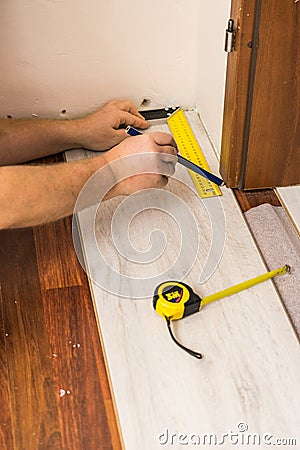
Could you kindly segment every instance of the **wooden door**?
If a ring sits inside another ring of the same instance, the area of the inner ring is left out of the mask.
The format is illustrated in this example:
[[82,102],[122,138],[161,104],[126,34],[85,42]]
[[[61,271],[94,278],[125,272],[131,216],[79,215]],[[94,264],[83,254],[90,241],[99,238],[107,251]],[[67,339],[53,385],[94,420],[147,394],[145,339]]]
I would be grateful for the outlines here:
[[300,183],[300,116],[299,112],[300,98],[300,53],[299,49],[300,27],[299,19],[300,11],[300,0],[232,0],[231,16],[234,20],[236,28],[236,42],[235,51],[228,54],[221,157],[221,173],[228,187],[238,187],[242,189],[253,189],[288,185]]

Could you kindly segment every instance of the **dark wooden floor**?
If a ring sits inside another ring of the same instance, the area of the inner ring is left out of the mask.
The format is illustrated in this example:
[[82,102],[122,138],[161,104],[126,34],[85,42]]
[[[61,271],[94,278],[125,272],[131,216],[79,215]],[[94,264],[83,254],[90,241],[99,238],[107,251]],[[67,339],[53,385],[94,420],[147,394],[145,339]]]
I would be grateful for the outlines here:
[[[0,231],[0,450],[66,449],[71,450],[121,449],[118,431],[93,306],[86,275],[78,262],[73,246],[71,217],[57,222],[34,228]],[[44,162],[57,162],[63,158],[47,158]]]
[[[67,218],[52,224],[23,230],[9,230],[0,232],[0,400],[0,450],[62,449],[70,450],[117,449],[121,447],[96,321],[86,275],[78,263],[72,242],[71,219]],[[245,194],[236,193],[243,210],[266,201],[278,205],[276,197],[272,191]]]
[[278,199],[278,198],[272,189],[267,189],[263,190],[253,191],[242,192],[234,188],[234,192],[236,197],[243,212],[245,212],[254,207],[264,203],[268,203],[274,206],[281,206],[281,204]]
[[55,223],[32,229],[0,232],[0,245],[1,312],[0,317],[0,393],[1,397],[0,420],[0,449],[120,449],[117,427],[92,303],[85,273],[78,263],[73,248],[70,218]]

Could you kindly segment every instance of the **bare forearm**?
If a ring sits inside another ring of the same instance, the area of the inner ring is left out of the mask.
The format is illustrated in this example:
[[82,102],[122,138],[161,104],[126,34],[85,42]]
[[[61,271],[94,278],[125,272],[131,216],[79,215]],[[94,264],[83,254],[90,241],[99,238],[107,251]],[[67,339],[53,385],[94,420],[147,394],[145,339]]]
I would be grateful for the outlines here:
[[146,129],[149,125],[138,112],[134,105],[128,101],[112,101],[107,103],[97,111],[87,116],[70,120],[19,119],[0,119],[0,166],[13,164],[27,161],[59,152],[71,148],[85,148],[98,151],[110,149],[125,139],[127,136],[123,128],[129,125]]
[[[125,140],[106,153],[95,157],[68,163],[63,163],[45,166],[31,166],[25,165],[0,167],[0,228],[16,228],[32,226],[56,220],[73,213],[74,207],[81,191],[85,184],[89,179],[88,190],[83,191],[85,195],[80,196],[80,209],[99,202],[104,195],[104,200],[119,195],[129,195],[143,189],[162,188],[166,185],[168,176],[172,175],[176,161],[177,150],[176,145],[171,135],[164,133],[152,133],[142,136],[132,137]],[[90,177],[101,168],[104,168],[96,177]]]
[[42,157],[62,151],[71,148],[78,148],[82,145],[77,138],[78,132],[77,120],[33,119],[26,120],[20,119],[15,120],[7,119],[0,119],[0,166],[5,165],[9,165],[21,162],[25,162],[33,159]]
[[[12,166],[0,167],[1,190],[0,191],[0,229],[9,228],[18,228],[32,226],[56,220],[72,214],[78,195],[85,183],[90,177],[95,172],[106,164],[106,160],[102,155],[98,157],[80,161],[43,166]],[[105,172],[109,175],[109,170]]]

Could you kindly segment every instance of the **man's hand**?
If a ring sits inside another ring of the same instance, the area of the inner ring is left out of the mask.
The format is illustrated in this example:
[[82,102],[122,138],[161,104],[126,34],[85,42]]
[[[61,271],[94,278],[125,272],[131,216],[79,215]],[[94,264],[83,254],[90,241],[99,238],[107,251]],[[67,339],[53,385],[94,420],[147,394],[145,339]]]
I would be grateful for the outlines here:
[[0,119],[0,165],[9,165],[22,162],[26,162],[33,159],[42,157],[69,149],[78,148],[84,148],[94,150],[106,150],[119,143],[127,137],[126,132],[120,127],[125,127],[129,125],[143,129],[148,128],[149,124],[142,117],[138,112],[135,106],[129,101],[110,101],[97,111],[83,118],[65,120],[57,119]]
[[[168,182],[168,177],[174,174],[178,150],[175,142],[173,138],[170,134],[159,132],[156,132],[129,138],[124,141],[105,154],[104,156],[111,169],[118,184],[110,191],[108,197],[120,195],[129,195],[139,190],[154,188],[164,188]],[[122,178],[126,178],[123,181],[119,182]],[[135,173],[135,175],[130,174]]]
[[[108,188],[116,182],[104,198],[108,199],[120,195],[129,195],[140,190],[150,188],[163,188],[174,171],[177,160],[177,148],[172,136],[166,133],[151,133],[129,138],[122,126],[131,125],[140,128],[147,128],[148,124],[139,114],[135,107],[129,101],[119,102],[113,101],[106,104],[98,111],[83,119],[63,120],[14,120],[0,119],[0,167],[1,176],[0,203],[0,228],[22,227],[31,226],[59,219],[67,215],[72,214],[77,197],[85,184],[96,171],[107,166],[108,180],[102,180],[104,184],[109,182]],[[99,154],[95,157],[69,163],[56,164],[48,166],[12,166],[17,162],[26,161],[70,148],[81,147],[100,150],[109,148],[115,146],[105,154]]]
[[107,103],[97,111],[83,118],[73,120],[74,132],[75,141],[84,148],[94,150],[107,150],[119,143],[127,137],[124,131],[124,128],[129,125],[139,128],[145,129],[149,127],[148,123],[141,115],[133,104],[129,101],[120,101],[112,100]]
[[[105,154],[100,154],[95,157],[71,162],[51,165],[32,166],[24,165],[0,167],[1,186],[0,193],[0,229],[31,226],[56,220],[72,213],[80,191],[93,174],[100,169],[104,170],[103,186],[112,186],[115,179],[115,185],[106,195],[105,200],[120,195],[129,195],[140,190],[150,188],[162,188],[167,184],[168,176],[172,175],[177,158],[177,150],[176,145],[171,135],[164,133],[150,133],[145,135],[128,138]],[[88,203],[82,207],[88,206],[93,203]]]

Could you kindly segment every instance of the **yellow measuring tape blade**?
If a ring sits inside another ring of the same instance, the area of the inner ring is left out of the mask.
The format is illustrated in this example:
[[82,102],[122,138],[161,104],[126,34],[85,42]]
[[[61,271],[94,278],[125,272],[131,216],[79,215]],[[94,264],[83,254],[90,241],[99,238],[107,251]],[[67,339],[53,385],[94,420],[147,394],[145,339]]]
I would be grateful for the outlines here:
[[[181,155],[200,167],[208,171],[211,171],[199,144],[182,109],[179,109],[166,120],[176,142]],[[197,190],[201,198],[207,198],[222,195],[221,191],[218,186],[209,180],[189,170],[190,175]]]
[[206,305],[212,302],[237,293],[256,285],[267,280],[277,276],[285,274],[290,272],[291,268],[287,265],[269,272],[233,286],[218,292],[209,296],[203,298],[201,304],[201,308]]

